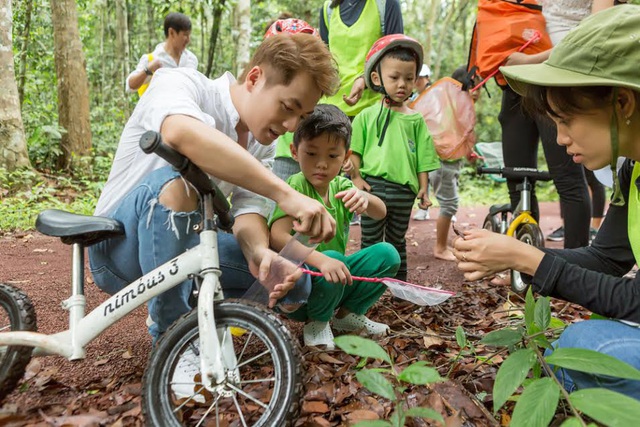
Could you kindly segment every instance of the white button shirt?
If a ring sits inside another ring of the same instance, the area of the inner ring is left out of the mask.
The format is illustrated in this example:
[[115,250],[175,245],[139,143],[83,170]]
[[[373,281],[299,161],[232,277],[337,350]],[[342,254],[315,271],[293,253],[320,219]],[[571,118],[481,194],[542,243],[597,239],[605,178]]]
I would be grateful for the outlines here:
[[[97,205],[95,215],[107,216],[133,188],[149,173],[169,164],[155,154],[146,155],[139,147],[139,138],[148,130],[159,131],[165,118],[171,115],[185,115],[190,116],[224,133],[237,142],[236,126],[240,120],[239,115],[232,102],[229,89],[236,79],[228,72],[213,81],[195,70],[184,68],[166,69],[162,68],[157,71],[144,97],[140,99],[122,133],[109,176]],[[273,205],[272,201],[240,187],[212,177],[226,197],[231,194],[232,215],[236,216],[248,213],[257,213],[266,218],[270,215]],[[267,146],[261,144],[250,134],[246,149],[267,168],[272,168],[275,151],[275,143]]]

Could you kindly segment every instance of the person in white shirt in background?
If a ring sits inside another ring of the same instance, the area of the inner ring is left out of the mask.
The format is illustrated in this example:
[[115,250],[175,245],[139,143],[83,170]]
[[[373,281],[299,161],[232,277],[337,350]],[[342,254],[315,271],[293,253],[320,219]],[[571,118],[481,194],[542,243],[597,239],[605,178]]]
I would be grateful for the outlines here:
[[164,21],[164,33],[166,38],[164,42],[158,44],[152,53],[145,54],[141,57],[135,70],[129,74],[126,80],[126,90],[129,92],[136,92],[144,85],[148,85],[154,73],[161,68],[176,68],[183,67],[197,69],[198,65],[198,60],[196,56],[185,47],[190,43],[191,27],[191,21],[186,15],[176,12],[172,12],[167,15]]

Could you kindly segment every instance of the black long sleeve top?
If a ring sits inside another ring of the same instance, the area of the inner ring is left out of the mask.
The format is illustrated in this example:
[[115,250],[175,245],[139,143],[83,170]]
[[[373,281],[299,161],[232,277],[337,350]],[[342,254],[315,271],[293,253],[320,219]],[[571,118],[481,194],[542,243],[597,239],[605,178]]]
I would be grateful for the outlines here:
[[627,159],[619,173],[621,189],[627,203],[623,206],[610,206],[602,225],[590,247],[572,249],[543,249],[545,255],[533,277],[523,275],[523,278],[531,284],[533,289],[543,296],[552,296],[581,305],[595,313],[612,318],[627,320],[640,323],[640,275],[635,278],[621,277],[632,269],[635,262],[629,239],[627,228],[628,222],[628,197],[634,162]]

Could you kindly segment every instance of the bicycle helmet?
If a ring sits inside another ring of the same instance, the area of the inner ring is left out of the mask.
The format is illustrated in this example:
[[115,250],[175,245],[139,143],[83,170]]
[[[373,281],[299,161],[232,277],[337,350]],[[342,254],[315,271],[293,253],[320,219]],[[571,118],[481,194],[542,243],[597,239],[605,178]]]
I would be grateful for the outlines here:
[[413,51],[414,56],[416,63],[416,78],[423,63],[423,50],[421,44],[416,40],[403,34],[393,34],[382,37],[375,42],[368,53],[366,57],[364,78],[367,88],[386,95],[383,84],[379,86],[374,84],[371,79],[371,73],[376,70],[379,74],[379,64],[384,55],[396,48],[402,47],[407,48]]
[[296,34],[305,33],[320,37],[318,31],[304,20],[293,18],[287,19],[278,19],[268,28],[264,36],[265,39],[274,35],[282,33]]

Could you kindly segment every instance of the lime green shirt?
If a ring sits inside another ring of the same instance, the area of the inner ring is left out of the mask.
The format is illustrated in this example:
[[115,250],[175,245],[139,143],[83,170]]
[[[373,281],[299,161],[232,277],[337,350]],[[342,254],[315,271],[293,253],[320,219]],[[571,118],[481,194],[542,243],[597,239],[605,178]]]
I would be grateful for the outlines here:
[[[344,205],[341,199],[335,199],[335,194],[355,187],[349,179],[339,176],[335,177],[330,183],[328,193],[331,206],[328,206],[317,192],[315,188],[307,181],[302,172],[290,176],[287,182],[290,186],[298,192],[318,201],[323,205],[336,222],[336,234],[334,238],[327,243],[322,243],[317,247],[317,251],[335,250],[343,254],[345,253],[349,234],[349,225],[353,215]],[[277,220],[283,217],[288,216],[277,206],[269,222],[269,227]]]
[[[354,118],[351,145],[352,151],[360,155],[361,159],[360,172],[363,177],[370,176],[378,177],[402,185],[408,185],[416,195],[419,190],[418,173],[431,171],[440,168],[440,162],[434,146],[432,138],[420,113],[406,114],[390,110],[385,106],[380,113],[380,104],[376,104],[362,111]],[[388,111],[391,114],[388,127],[382,145],[377,145]]]
[[293,141],[293,132],[288,132],[277,138],[276,144],[276,149],[275,158],[292,158],[290,146]]
[[[335,95],[325,98],[320,102],[334,105],[341,109],[347,116],[353,117],[366,107],[377,103],[380,99],[380,94],[366,88],[361,98],[354,106],[348,106],[343,99],[343,95],[349,96],[352,87],[357,77],[363,74],[366,56],[371,47],[382,35],[379,11],[375,1],[367,0],[363,10],[360,16],[353,25],[347,26],[340,17],[340,6],[336,7],[331,14],[330,21],[327,26],[329,30],[329,49],[339,64],[340,87]],[[326,9],[325,7],[324,18],[326,23]]]

